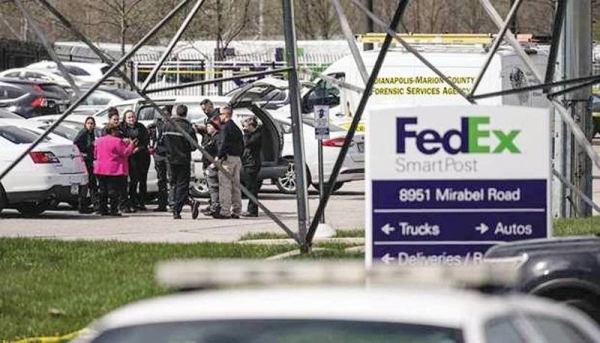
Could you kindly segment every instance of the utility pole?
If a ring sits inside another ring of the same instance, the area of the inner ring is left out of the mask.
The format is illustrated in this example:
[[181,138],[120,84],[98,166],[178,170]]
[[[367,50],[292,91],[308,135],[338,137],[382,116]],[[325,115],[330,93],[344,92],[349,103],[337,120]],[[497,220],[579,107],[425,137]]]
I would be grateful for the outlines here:
[[[560,49],[560,72],[563,79],[569,79],[591,75],[592,69],[592,34],[591,1],[568,1],[567,4]],[[583,149],[574,140],[572,135],[563,127],[557,128],[563,130],[562,150],[564,154],[562,158],[566,177],[580,190],[592,199],[592,163]],[[591,87],[586,87],[566,94],[562,100],[576,122],[591,141],[592,137],[592,117],[588,106],[591,93]],[[564,211],[565,217],[588,216],[592,214],[591,207],[570,191],[566,191],[566,195],[570,198],[566,202]]]
[[306,164],[305,159],[302,115],[300,111],[300,88],[298,76],[298,69],[296,49],[296,37],[293,0],[283,0],[284,29],[287,64],[291,69],[288,73],[292,130],[293,140],[294,162],[296,177],[298,224],[298,233],[302,243],[301,250],[302,253],[308,253],[310,248],[306,243],[306,238],[310,221],[309,216],[307,184],[305,169]]
[[[373,21],[369,16],[365,14],[365,22],[364,33],[370,33],[374,32],[374,25]],[[373,9],[373,0],[364,0],[364,3],[366,7],[369,11],[374,12]],[[374,49],[374,44],[372,43],[363,43],[363,50],[365,51]]]

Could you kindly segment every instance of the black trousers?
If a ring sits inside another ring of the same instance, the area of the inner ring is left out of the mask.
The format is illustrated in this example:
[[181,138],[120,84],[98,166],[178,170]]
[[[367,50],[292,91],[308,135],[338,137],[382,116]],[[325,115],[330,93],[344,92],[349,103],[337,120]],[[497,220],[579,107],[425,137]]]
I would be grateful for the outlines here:
[[130,178],[129,187],[129,206],[140,206],[145,205],[147,196],[147,178],[150,162],[150,157],[147,151],[142,151],[129,157],[129,180]]
[[[259,183],[258,176],[260,171],[260,167],[249,166],[244,166],[241,177],[242,177],[242,181],[243,185],[247,188],[254,197],[258,198],[259,187]],[[258,214],[258,205],[252,201],[248,199],[247,212],[254,214]]]
[[[85,160],[85,163],[88,175],[88,185],[84,187],[80,187],[79,196],[79,211],[87,208],[91,205],[97,208],[98,204],[97,194],[98,188],[98,183],[97,178],[93,171],[93,160]],[[88,189],[90,197],[87,197]]]
[[158,208],[166,208],[169,203],[169,186],[170,172],[167,160],[163,157],[157,159],[155,155],[155,169],[157,173],[158,185]]
[[190,173],[191,173],[190,164],[170,164],[171,174],[171,178],[170,183],[173,190],[173,196],[174,206],[173,211],[180,214],[189,197],[189,193]]
[[110,199],[110,213],[116,214],[118,211],[121,196],[126,196],[127,176],[110,176],[98,175],[99,185],[99,206],[101,214],[105,214],[109,213],[108,205]]

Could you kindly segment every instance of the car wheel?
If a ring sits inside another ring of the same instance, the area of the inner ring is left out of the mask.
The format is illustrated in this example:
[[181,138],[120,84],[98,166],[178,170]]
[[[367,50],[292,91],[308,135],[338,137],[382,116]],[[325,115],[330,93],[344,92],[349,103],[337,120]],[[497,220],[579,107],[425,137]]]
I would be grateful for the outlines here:
[[192,186],[190,188],[190,193],[192,197],[199,198],[205,198],[210,196],[208,184],[206,178],[202,178],[200,179],[196,179]]
[[46,202],[34,203],[23,203],[16,206],[17,211],[20,213],[24,216],[29,217],[33,217],[37,216],[41,214],[48,209],[49,205],[49,202],[45,201]]
[[5,191],[1,183],[0,184],[0,213],[7,205],[7,199]]
[[[288,169],[285,174],[276,180],[276,185],[280,192],[287,194],[296,194],[297,190],[297,184],[295,167],[294,163],[293,158],[285,158],[289,162]],[[306,176],[310,186],[310,179],[311,181],[310,173],[307,167],[306,172]]]

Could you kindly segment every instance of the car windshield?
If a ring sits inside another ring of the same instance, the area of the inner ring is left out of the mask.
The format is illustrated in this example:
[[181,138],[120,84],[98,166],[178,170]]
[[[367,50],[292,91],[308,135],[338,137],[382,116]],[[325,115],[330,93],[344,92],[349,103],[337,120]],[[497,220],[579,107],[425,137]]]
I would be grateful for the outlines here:
[[194,342],[201,343],[268,343],[283,342],[306,343],[356,343],[360,342],[381,343],[393,342],[398,343],[459,343],[463,342],[461,331],[457,329],[437,326],[384,322],[353,321],[309,320],[239,320],[237,321],[212,321],[151,324],[147,325],[117,329],[106,332],[95,339],[93,343],[157,343],[161,342],[180,343]]

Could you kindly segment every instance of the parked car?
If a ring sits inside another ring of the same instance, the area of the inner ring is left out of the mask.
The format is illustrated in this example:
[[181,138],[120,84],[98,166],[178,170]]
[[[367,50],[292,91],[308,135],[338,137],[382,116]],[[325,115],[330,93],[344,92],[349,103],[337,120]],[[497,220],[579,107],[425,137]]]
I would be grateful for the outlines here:
[[24,118],[14,113],[1,109],[0,110],[0,119],[21,119]]
[[[289,261],[278,264],[271,261],[262,269],[246,269],[240,267],[240,261],[232,261],[226,269],[213,266],[214,262],[203,270],[188,263],[171,274],[181,276],[184,285],[192,290],[178,294],[157,297],[131,304],[116,310],[93,322],[73,343],[188,342],[218,343],[264,342],[332,343],[387,342],[452,343],[564,343],[591,343],[600,341],[600,332],[597,326],[577,310],[545,300],[523,295],[496,296],[472,290],[431,285],[399,284],[388,286],[373,285],[369,288],[331,284],[353,276],[355,272],[342,265],[336,274],[336,264],[324,268],[304,267],[304,275],[295,278],[305,281],[326,278],[330,283],[318,284],[305,287],[294,282],[295,264]],[[240,281],[235,289],[212,289],[216,286],[222,288],[223,273]],[[202,277],[205,281],[204,290],[193,291],[194,282]],[[446,278],[435,280],[444,283],[451,274],[438,272]]]
[[487,251],[484,258],[487,263],[497,263],[513,265],[519,272],[519,283],[515,286],[516,290],[556,300],[578,308],[600,324],[600,237],[594,236],[581,236],[579,237],[570,237],[528,240],[497,245]]
[[70,103],[70,96],[65,90],[55,83],[5,78],[0,78],[0,107],[10,112],[13,112],[25,118],[50,114],[56,114],[64,112],[68,107]]
[[[15,208],[22,214],[26,216],[36,216],[42,213],[58,201],[72,202],[77,198],[80,187],[87,184],[87,172],[81,154],[75,145],[71,142],[56,135],[51,134],[41,143],[9,173],[0,182],[0,209],[7,208]],[[25,124],[26,120],[0,119],[0,170],[4,170],[33,142],[41,135],[40,131]]]
[[[68,62],[64,60],[63,64],[70,74],[76,77],[83,82],[94,83],[101,79],[102,77],[110,68],[107,64],[103,63]],[[29,65],[25,68],[32,69],[37,69],[58,70],[57,64],[53,61],[41,61]]]
[[[19,79],[34,81],[51,82],[56,84],[66,89],[70,89],[70,85],[68,82],[62,75],[58,69],[43,69],[21,68],[15,68],[0,72],[0,77],[4,78]],[[73,77],[73,81],[78,85],[85,83],[77,77]]]
[[[288,117],[290,113],[289,108],[290,101],[289,92],[289,84],[287,80],[278,79],[269,77],[261,79],[249,84],[236,88],[225,94],[226,97],[234,98],[239,97],[245,94],[246,98],[251,101],[256,105],[267,110],[276,118],[284,118]],[[301,82],[300,96],[306,94],[314,85],[309,82]],[[280,115],[279,109],[282,110]]]
[[[107,108],[121,103],[125,100],[140,99],[140,95],[138,93],[125,89],[112,86],[100,86],[93,92],[78,106],[74,109],[73,114],[89,115],[93,115]],[[83,86],[79,88],[83,93],[89,90],[89,86]]]
[[[353,139],[336,182],[333,188],[334,191],[338,190],[347,182],[359,180],[364,180],[364,135],[360,133],[356,133]],[[318,141],[315,137],[315,124],[313,119],[307,118],[303,118],[303,125],[304,147],[306,162],[306,166],[308,186],[312,185],[315,189],[319,190],[319,182]],[[286,194],[295,194],[297,190],[296,183],[296,174],[294,162],[293,137],[291,130],[291,121],[277,120],[284,133],[284,147],[282,155],[289,163],[286,174],[276,179],[275,183],[279,190]],[[330,125],[330,139],[323,140],[323,157],[324,181],[327,182],[330,176],[344,140],[347,134],[347,130],[335,125]]]

